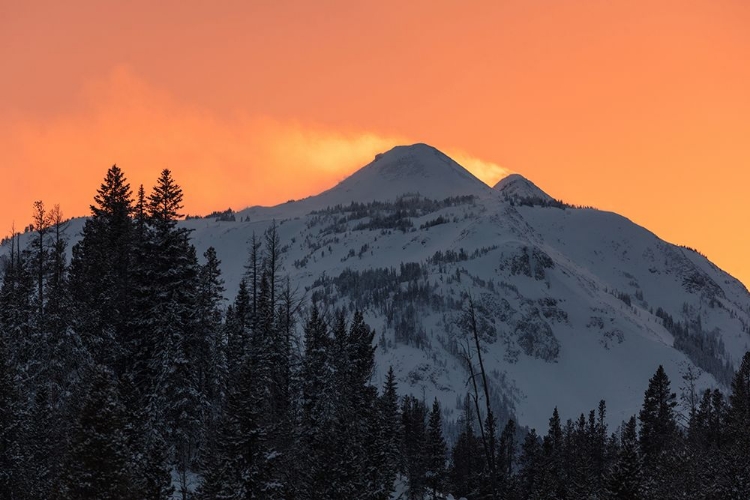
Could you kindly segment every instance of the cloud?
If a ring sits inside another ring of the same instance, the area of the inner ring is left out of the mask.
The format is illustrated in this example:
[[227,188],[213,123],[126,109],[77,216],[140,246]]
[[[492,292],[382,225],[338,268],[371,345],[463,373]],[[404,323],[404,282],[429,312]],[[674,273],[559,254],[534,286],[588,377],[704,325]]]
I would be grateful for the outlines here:
[[[104,79],[92,82],[83,89],[81,111],[56,117],[48,121],[0,121],[0,164],[7,176],[0,186],[0,232],[7,232],[13,219],[19,228],[27,224],[33,200],[42,199],[49,205],[59,203],[67,216],[84,215],[108,167],[116,163],[124,170],[134,191],[141,182],[148,191],[163,168],[169,168],[185,193],[185,212],[199,214],[228,207],[239,209],[255,204],[268,205],[315,194],[330,187],[373,159],[374,155],[399,144],[416,142],[407,138],[357,130],[335,130],[314,124],[279,121],[269,117],[243,116],[225,118],[174,100],[169,94],[149,86],[126,67],[119,67]],[[497,165],[458,151],[453,157],[486,182],[495,182],[508,171]]]
[[515,172],[498,164],[480,159],[460,151],[452,152],[445,152],[457,162],[473,173],[475,176],[490,186],[494,186],[499,180]]

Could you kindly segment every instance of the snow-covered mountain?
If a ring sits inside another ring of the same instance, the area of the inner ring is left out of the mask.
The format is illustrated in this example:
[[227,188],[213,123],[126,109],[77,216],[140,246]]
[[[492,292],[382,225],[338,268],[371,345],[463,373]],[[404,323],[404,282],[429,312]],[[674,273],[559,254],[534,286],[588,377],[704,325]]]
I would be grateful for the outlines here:
[[612,425],[639,411],[648,380],[662,363],[678,393],[687,367],[701,367],[698,387],[722,386],[750,344],[750,294],[741,283],[692,250],[670,244],[615,213],[564,206],[519,174],[508,177],[491,189],[443,153],[425,144],[393,148],[331,189],[313,197],[272,207],[252,207],[238,213],[235,221],[193,219],[182,222],[191,232],[199,255],[212,245],[221,260],[229,299],[235,294],[247,259],[248,240],[254,232],[258,237],[275,221],[282,239],[284,270],[307,298],[331,307],[361,308],[377,333],[377,386],[392,364],[403,392],[441,400],[449,418],[458,416],[457,399],[467,392],[468,373],[462,355],[465,337],[458,321],[468,293],[475,302],[494,402],[502,415],[514,414],[521,424],[543,430],[555,405],[565,419],[594,408],[600,399],[606,399]]
[[417,193],[424,197],[437,200],[464,195],[482,195],[488,191],[488,186],[456,162],[438,150],[426,144],[415,144],[410,146],[398,146],[387,152],[377,155],[373,161],[350,176],[331,189],[326,191],[315,197],[318,203],[322,202],[330,206],[354,201],[364,203],[375,201],[393,201],[400,196]]
[[500,194],[504,198],[510,200],[527,200],[531,202],[535,201],[540,202],[551,202],[554,200],[549,195],[539,188],[533,183],[519,174],[511,174],[499,181],[492,189]]

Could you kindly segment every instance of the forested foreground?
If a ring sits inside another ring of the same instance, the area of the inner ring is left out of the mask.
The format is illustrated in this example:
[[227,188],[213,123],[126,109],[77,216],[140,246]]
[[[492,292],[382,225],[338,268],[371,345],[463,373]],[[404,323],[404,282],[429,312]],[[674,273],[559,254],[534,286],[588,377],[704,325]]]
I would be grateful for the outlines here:
[[667,375],[661,367],[651,379],[639,414],[612,431],[607,428],[605,405],[564,423],[554,409],[546,435],[522,434],[513,421],[497,422],[484,402],[481,366],[474,367],[455,443],[446,444],[440,404],[397,395],[397,384],[391,370],[383,387],[373,387],[374,334],[359,312],[321,311],[304,301],[288,278],[281,275],[282,244],[274,226],[249,242],[246,273],[233,302],[226,306],[218,257],[212,248],[199,259],[186,230],[178,228],[183,192],[165,169],[148,197],[142,187],[133,195],[121,169],[112,166],[98,191],[80,241],[67,262],[65,226],[60,210],[35,203],[32,234],[25,249],[12,237],[10,257],[4,262],[0,308],[0,499],[249,499],[389,499],[397,476],[407,483],[410,499],[441,498],[448,493],[473,499],[634,499],[639,498],[750,499],[750,354],[746,354],[726,398],[718,391],[685,393],[686,418],[679,418]]

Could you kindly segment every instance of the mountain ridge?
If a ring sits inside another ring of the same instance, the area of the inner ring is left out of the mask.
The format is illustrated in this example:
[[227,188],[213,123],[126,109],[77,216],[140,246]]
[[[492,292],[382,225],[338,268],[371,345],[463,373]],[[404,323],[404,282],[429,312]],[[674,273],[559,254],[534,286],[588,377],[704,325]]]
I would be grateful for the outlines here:
[[[637,411],[642,399],[642,389],[658,365],[663,363],[675,382],[687,366],[704,366],[699,387],[726,387],[729,372],[750,344],[750,297],[743,285],[699,254],[665,242],[650,231],[615,213],[544,203],[518,204],[519,200],[534,198],[546,202],[552,197],[518,174],[491,188],[485,185],[461,202],[444,202],[443,193],[434,189],[431,204],[419,196],[403,199],[397,207],[393,200],[414,190],[404,186],[401,193],[380,193],[372,199],[360,199],[355,211],[346,200],[323,196],[344,184],[308,199],[316,213],[284,214],[284,206],[249,211],[244,234],[262,232],[275,217],[283,234],[294,240],[289,247],[287,269],[300,279],[309,295],[325,301],[331,307],[363,307],[368,320],[382,336],[378,351],[378,381],[392,364],[404,391],[441,399],[445,407],[463,390],[466,373],[456,355],[455,307],[463,293],[471,293],[488,313],[483,316],[488,330],[486,362],[494,374],[491,381],[501,415],[515,414],[521,423],[543,429],[551,408],[558,405],[563,415],[595,407],[599,399],[607,399],[614,425]],[[358,291],[387,268],[400,277],[401,266],[412,263],[427,269],[411,286],[429,288],[428,295],[441,306],[414,303],[413,311],[399,303],[402,292],[397,283],[368,293]],[[397,312],[392,319],[365,297],[378,293],[388,295]],[[385,153],[356,173],[377,171]],[[688,334],[666,328],[667,319],[684,326]],[[700,342],[713,346],[710,354],[693,351]],[[398,221],[392,218],[399,210],[409,213]],[[239,260],[227,267],[239,269]],[[425,171],[415,167],[410,173]]]
[[[526,180],[518,176],[491,189],[476,178],[459,175],[461,171],[427,145],[390,150],[354,174],[368,174],[352,185],[343,182],[317,196],[272,207],[255,207],[238,212],[237,220],[190,219],[179,223],[188,230],[199,255],[213,245],[222,263],[228,301],[235,295],[247,261],[248,240],[276,223],[283,245],[283,269],[309,300],[317,300],[329,310],[359,308],[378,333],[376,385],[380,385],[389,366],[393,366],[402,391],[442,402],[448,419],[457,417],[456,399],[466,392],[467,369],[459,356],[463,334],[457,324],[468,293],[478,305],[485,360],[498,417],[515,416],[521,424],[543,429],[553,407],[572,417],[606,399],[613,425],[637,412],[647,380],[661,363],[676,383],[686,366],[703,367],[698,387],[727,387],[727,374],[750,345],[750,295],[741,283],[695,252],[670,244],[618,214],[591,209],[514,203],[502,188]],[[459,178],[458,187],[413,183],[432,166],[443,176]],[[353,192],[358,195],[375,186],[372,199],[348,199]],[[80,230],[80,220],[72,223],[70,232]],[[414,186],[430,188],[416,196]],[[395,193],[381,191],[394,185]]]

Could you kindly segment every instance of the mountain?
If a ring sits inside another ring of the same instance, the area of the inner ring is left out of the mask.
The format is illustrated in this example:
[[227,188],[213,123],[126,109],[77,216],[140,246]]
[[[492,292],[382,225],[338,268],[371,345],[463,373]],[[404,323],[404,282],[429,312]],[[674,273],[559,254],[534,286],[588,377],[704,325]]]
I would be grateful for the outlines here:
[[[465,302],[461,294],[471,294],[478,308],[496,405],[528,425],[544,429],[553,407],[571,417],[595,407],[600,399],[606,399],[613,424],[639,411],[644,390],[659,364],[664,365],[678,394],[687,366],[701,367],[700,387],[726,387],[732,370],[750,344],[750,296],[743,285],[693,250],[673,245],[617,214],[548,203],[553,199],[521,175],[511,175],[491,189],[445,155],[430,146],[419,144],[391,149],[330,190],[300,202],[239,212],[241,222],[187,221],[199,252],[213,244],[223,262],[229,290],[235,291],[245,258],[246,241],[254,231],[259,236],[275,218],[285,244],[285,269],[309,297],[332,307],[360,307],[379,334],[377,384],[392,364],[398,376],[401,389],[428,398],[439,397],[447,408],[455,409],[457,396],[466,393],[467,371],[460,355],[463,335],[455,323]],[[354,200],[363,204],[357,209],[347,205]]]
[[345,204],[352,202],[393,201],[399,196],[419,194],[424,197],[439,200],[451,197],[470,195],[480,196],[488,193],[488,187],[462,166],[435,148],[425,144],[416,144],[409,146],[398,146],[382,154],[378,154],[372,162],[357,171],[334,187],[313,198],[318,203],[322,202],[328,205]]
[[393,366],[401,391],[429,400],[440,398],[448,421],[459,416],[459,399],[469,390],[467,365],[463,356],[468,344],[460,320],[469,295],[473,300],[493,402],[501,419],[513,415],[522,424],[543,431],[555,405],[564,419],[595,408],[601,398],[607,401],[609,423],[614,426],[639,411],[648,381],[661,363],[665,368],[678,395],[688,368],[700,368],[697,388],[726,387],[732,371],[750,345],[750,295],[744,286],[696,251],[668,243],[618,214],[556,203],[531,182],[516,174],[489,188],[450,158],[430,146],[418,144],[391,149],[331,189],[311,198],[274,207],[254,207],[238,212],[235,221],[192,219],[180,223],[190,231],[199,256],[212,245],[221,259],[228,299],[232,300],[244,272],[250,235],[260,236],[275,221],[282,241],[283,269],[306,302],[317,301],[324,310],[360,308],[377,332],[375,385],[381,386],[389,366]]
[[519,174],[511,174],[498,182],[492,189],[506,199],[523,200],[533,200],[544,203],[555,201],[549,195],[539,188],[533,183]]

